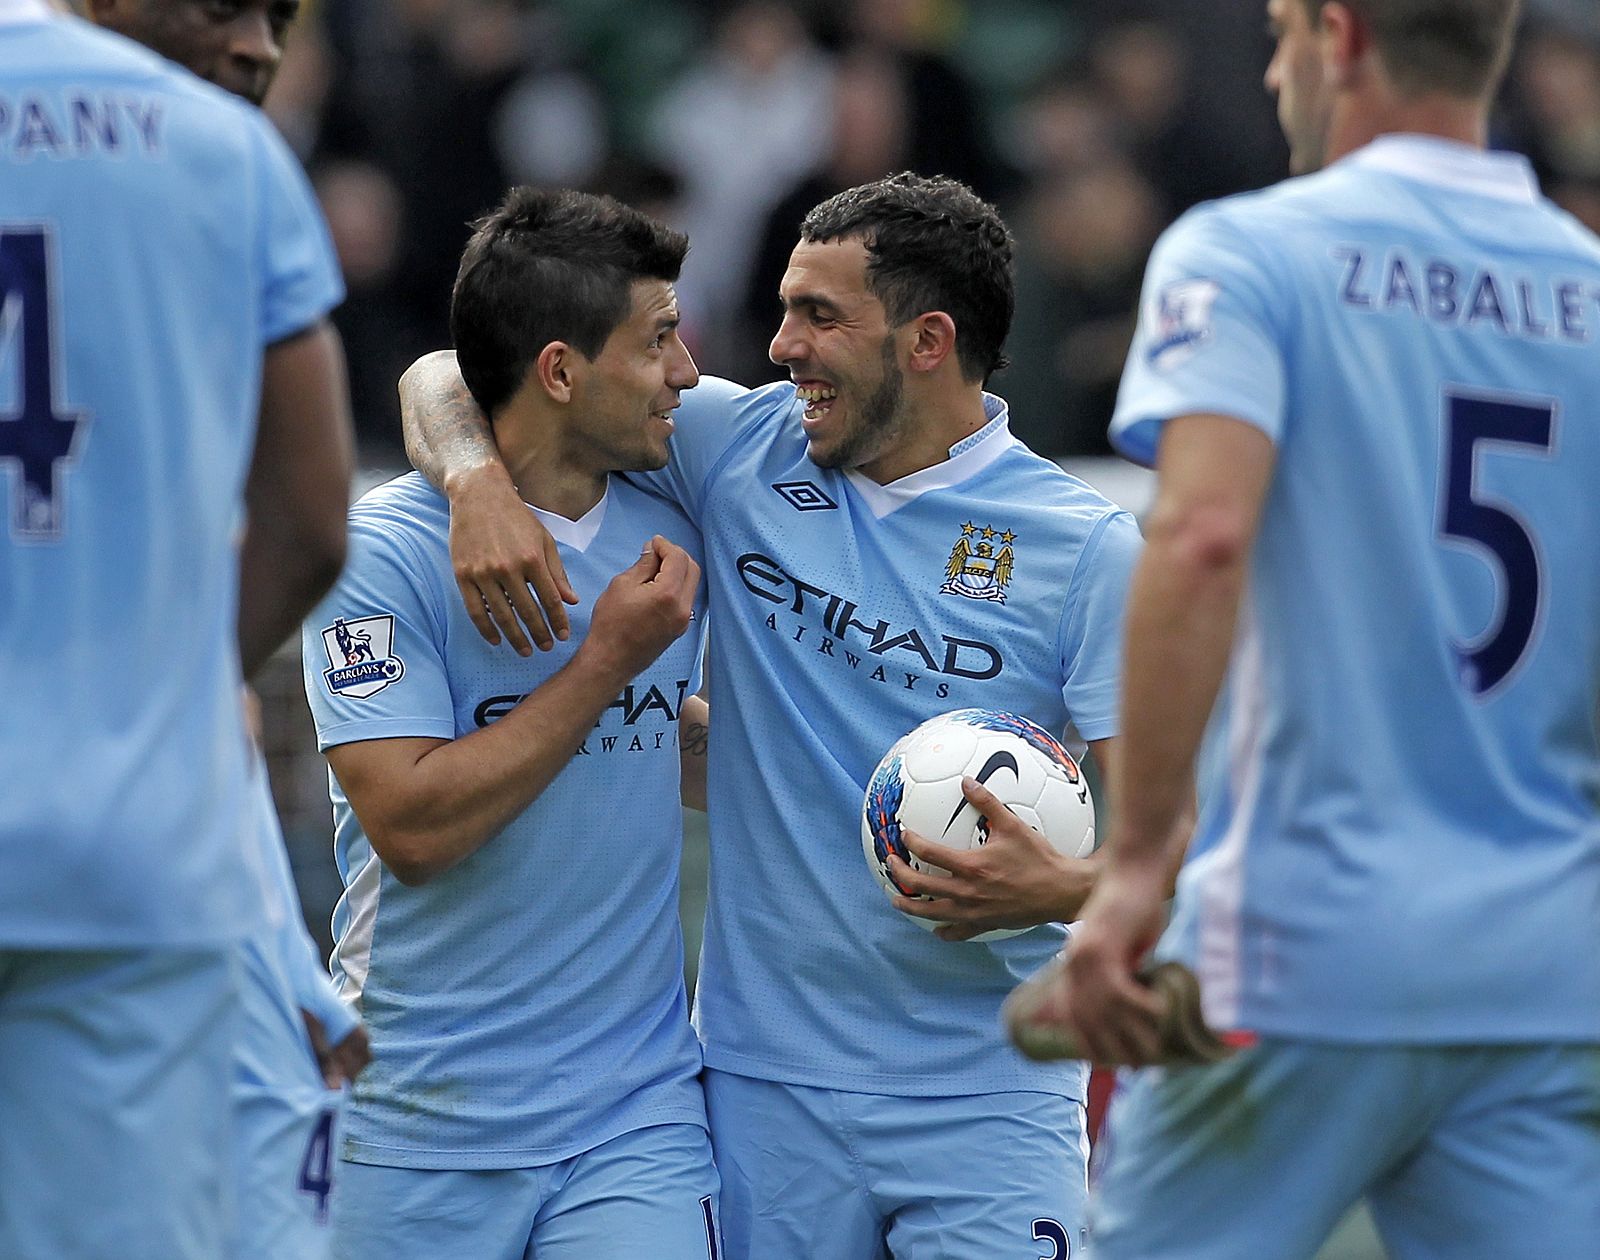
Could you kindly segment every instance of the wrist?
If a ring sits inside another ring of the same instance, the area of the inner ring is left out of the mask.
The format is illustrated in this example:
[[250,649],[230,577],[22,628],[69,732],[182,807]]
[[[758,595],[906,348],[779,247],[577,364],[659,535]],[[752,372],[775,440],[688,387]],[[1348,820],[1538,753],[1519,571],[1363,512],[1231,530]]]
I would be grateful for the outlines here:
[[580,644],[567,668],[583,679],[586,683],[600,690],[608,697],[619,694],[637,673],[605,639],[591,634]]
[[456,461],[444,474],[441,490],[453,504],[463,497],[501,493],[517,494],[509,472],[495,452],[470,461]]
[[1084,904],[1095,888],[1104,865],[1099,855],[1095,854],[1083,859],[1062,858],[1059,873],[1054,883],[1056,891],[1055,903],[1050,916],[1052,921],[1069,923],[1079,919]]

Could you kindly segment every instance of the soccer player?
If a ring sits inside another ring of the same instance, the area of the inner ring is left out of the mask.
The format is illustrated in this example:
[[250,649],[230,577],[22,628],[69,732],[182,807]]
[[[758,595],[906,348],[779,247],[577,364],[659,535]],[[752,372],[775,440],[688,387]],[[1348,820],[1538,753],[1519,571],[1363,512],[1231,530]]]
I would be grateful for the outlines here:
[[[959,183],[902,175],[852,190],[820,205],[807,217],[781,288],[785,315],[770,350],[794,380],[752,391],[709,378],[686,396],[668,468],[638,478],[680,505],[704,530],[714,620],[709,767],[712,884],[696,1002],[714,1147],[722,1175],[728,1256],[854,1260],[869,1255],[1064,1255],[1080,1245],[1085,1188],[1082,1068],[1024,1063],[1003,1044],[996,1015],[1005,992],[1062,946],[1059,924],[990,944],[949,945],[892,912],[862,858],[859,836],[863,788],[888,745],[929,716],[970,705],[1019,711],[1057,732],[1072,722],[1101,757],[1112,735],[1124,588],[1139,541],[1132,518],[1010,437],[1005,404],[982,387],[1000,363],[1012,308],[1011,238],[994,211]],[[972,855],[920,841],[921,853],[957,873],[949,881],[894,865],[901,886],[936,899],[898,905],[960,924],[945,935],[1075,918],[1094,865],[1058,856],[975,782],[967,793],[992,823],[992,842]],[[505,472],[474,447],[472,421],[447,406],[431,425],[444,431],[449,458],[420,457],[462,510],[488,514]],[[410,381],[414,393],[451,395],[436,360]],[[526,586],[501,597],[500,608],[532,601]]]
[[[284,145],[256,112],[132,44],[26,0],[4,0],[0,15],[0,439],[0,592],[0,673],[7,687],[0,723],[0,1077],[0,1253],[8,1257],[205,1257],[223,1255],[230,1226],[230,1100],[238,1014],[237,941],[263,927],[263,891],[239,845],[253,818],[240,682],[322,594],[342,560],[350,439],[339,348],[324,318],[341,293],[338,272],[307,185]],[[242,506],[272,505],[252,517],[242,554],[236,542]]]
[[1220,1066],[1139,1073],[1113,1110],[1094,1249],[1100,1260],[1309,1257],[1351,1202],[1365,1195],[1392,1256],[1600,1256],[1600,854],[1595,704],[1600,693],[1599,429],[1589,412],[1600,392],[1600,242],[1541,198],[1523,159],[1484,151],[1489,105],[1509,52],[1515,0],[1271,0],[1277,50],[1267,74],[1301,179],[1191,211],[1158,244],[1112,429],[1123,450],[1158,467],[1159,491],[1131,598],[1116,835],[1107,869],[1074,940],[1055,1005],[1099,1059],[1137,1064],[1151,1057],[1154,1012],[1129,972],[1158,934],[1167,825],[1219,690],[1219,762],[1161,953],[1197,967],[1209,1022],[1258,1042]]
[[[236,1060],[236,1218],[231,1260],[314,1260],[331,1247],[328,1203],[332,1188],[332,1144],[339,1099],[326,1092],[358,1074],[370,1057],[366,1033],[350,1007],[338,996],[305,927],[261,757],[252,768],[259,859],[271,883],[270,926],[246,939],[241,953],[243,1011]],[[96,23],[135,40],[224,89],[260,106],[276,72],[298,0],[256,0],[236,5],[202,5],[189,0],[89,0],[89,13]],[[258,528],[269,526],[277,506],[261,493]]]
[[705,617],[697,602],[699,536],[678,510],[612,474],[664,465],[680,392],[696,384],[696,367],[679,337],[674,282],[688,244],[682,236],[609,199],[518,189],[478,228],[465,251],[452,300],[452,328],[465,377],[485,411],[525,512],[545,522],[586,605],[572,642],[532,660],[493,650],[475,631],[450,580],[448,501],[413,473],[368,493],[351,512],[351,565],[304,632],[305,685],[332,773],[338,863],[348,888],[336,915],[336,969],[373,1029],[375,1059],[351,1098],[335,1212],[336,1252],[343,1260],[460,1257],[584,1260],[608,1254],[692,1260],[715,1259],[717,1182],[707,1135],[699,1049],[688,1021],[676,890],[681,830],[677,721],[697,672]]

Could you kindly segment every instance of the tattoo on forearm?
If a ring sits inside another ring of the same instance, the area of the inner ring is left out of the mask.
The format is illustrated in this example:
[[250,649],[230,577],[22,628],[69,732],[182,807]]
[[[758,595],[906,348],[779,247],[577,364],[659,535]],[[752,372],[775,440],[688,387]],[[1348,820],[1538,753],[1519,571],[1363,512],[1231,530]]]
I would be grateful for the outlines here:
[[457,380],[439,386],[422,409],[407,414],[404,426],[408,456],[415,467],[438,487],[452,467],[498,457],[491,429],[463,381]]
[[691,756],[706,756],[709,728],[705,723],[688,723],[680,732],[680,742],[683,749]]

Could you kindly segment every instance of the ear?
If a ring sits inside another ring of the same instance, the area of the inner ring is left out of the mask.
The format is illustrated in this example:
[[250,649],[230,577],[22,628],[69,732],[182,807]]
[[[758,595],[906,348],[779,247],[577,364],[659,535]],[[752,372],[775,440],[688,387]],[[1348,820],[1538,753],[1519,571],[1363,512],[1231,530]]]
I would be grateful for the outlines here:
[[581,369],[579,364],[583,356],[567,342],[554,341],[546,345],[540,352],[535,362],[531,375],[553,401],[565,404],[572,400],[575,385]]
[[1328,0],[1319,11],[1317,32],[1321,48],[1325,82],[1334,89],[1350,87],[1368,68],[1368,58],[1375,53],[1376,47],[1370,24],[1352,8],[1338,0]]
[[943,311],[933,311],[917,317],[908,324],[912,334],[909,356],[909,369],[914,372],[932,372],[954,356],[956,348],[956,327],[951,317]]

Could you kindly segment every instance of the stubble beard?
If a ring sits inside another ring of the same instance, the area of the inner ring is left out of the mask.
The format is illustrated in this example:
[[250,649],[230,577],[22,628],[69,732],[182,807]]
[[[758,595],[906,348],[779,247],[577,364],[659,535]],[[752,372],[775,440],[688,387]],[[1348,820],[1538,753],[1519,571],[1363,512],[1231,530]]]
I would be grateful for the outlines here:
[[821,468],[855,468],[876,458],[892,447],[902,436],[908,420],[903,413],[904,377],[895,360],[894,344],[891,338],[886,338],[883,347],[883,375],[879,385],[861,407],[858,421],[833,450],[820,457],[813,456],[814,462]]

